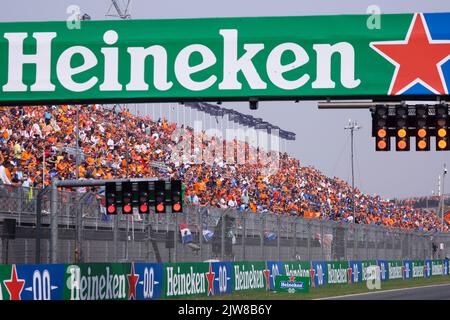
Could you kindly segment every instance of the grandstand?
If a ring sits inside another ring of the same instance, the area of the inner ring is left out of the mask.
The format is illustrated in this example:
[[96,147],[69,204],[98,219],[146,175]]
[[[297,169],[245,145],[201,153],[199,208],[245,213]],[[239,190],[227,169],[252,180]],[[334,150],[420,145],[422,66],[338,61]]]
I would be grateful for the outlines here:
[[[233,208],[257,213],[266,212],[348,222],[353,221],[352,194],[355,198],[355,223],[377,225],[428,232],[449,231],[448,224],[442,225],[435,211],[422,208],[415,208],[407,203],[403,205],[365,194],[336,177],[327,177],[314,167],[301,165],[300,161],[291,157],[285,152],[277,154],[278,164],[276,171],[264,171],[274,162],[264,161],[264,157],[250,158],[255,154],[265,154],[268,150],[256,150],[245,141],[228,141],[223,154],[213,151],[213,161],[206,161],[205,150],[216,149],[219,138],[196,132],[191,127],[183,128],[190,138],[200,146],[200,150],[191,149],[191,155],[184,154],[181,162],[172,161],[173,146],[181,141],[174,141],[173,133],[178,129],[177,124],[164,118],[154,119],[148,115],[134,115],[129,111],[106,108],[100,105],[63,105],[42,107],[27,106],[19,107],[5,107],[0,109],[1,180],[5,184],[40,187],[49,185],[54,177],[61,180],[75,179],[77,171],[81,179],[110,179],[127,176],[132,177],[163,177],[183,180],[185,187],[184,201],[188,204],[221,208]],[[76,133],[74,126],[76,111],[79,106],[79,146],[82,153],[80,164],[76,169],[75,150]],[[231,152],[233,161],[237,159],[237,153],[244,151],[245,163],[231,161],[225,154]]]

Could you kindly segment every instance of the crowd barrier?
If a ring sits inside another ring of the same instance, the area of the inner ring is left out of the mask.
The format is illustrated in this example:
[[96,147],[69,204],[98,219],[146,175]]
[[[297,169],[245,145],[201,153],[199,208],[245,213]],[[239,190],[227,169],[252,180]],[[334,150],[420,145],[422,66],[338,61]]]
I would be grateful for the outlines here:
[[359,283],[370,280],[387,281],[393,279],[408,279],[441,275],[449,275],[449,259],[441,260],[366,260],[336,261],[292,261],[288,262],[276,261],[211,262],[191,263],[103,263],[63,264],[22,264],[0,265],[0,300],[125,300],[129,299],[148,300],[223,295],[246,290],[273,290],[275,285],[275,276],[280,275],[308,277],[312,288],[330,285]]

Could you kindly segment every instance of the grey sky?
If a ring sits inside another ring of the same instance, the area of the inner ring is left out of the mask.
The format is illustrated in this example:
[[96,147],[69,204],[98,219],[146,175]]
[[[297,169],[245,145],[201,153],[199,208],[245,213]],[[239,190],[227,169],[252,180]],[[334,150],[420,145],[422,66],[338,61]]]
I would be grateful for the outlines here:
[[[431,194],[432,190],[437,191],[437,180],[445,161],[450,167],[450,152],[380,152],[375,152],[374,139],[370,136],[371,126],[369,110],[318,110],[316,102],[261,102],[258,111],[250,111],[247,103],[224,103],[224,106],[259,117],[297,134],[297,140],[289,145],[290,154],[301,160],[302,165],[312,165],[328,176],[336,176],[350,182],[350,143],[348,131],[344,130],[349,118],[356,120],[363,127],[355,136],[356,161],[355,180],[356,186],[365,192],[389,198]],[[424,12],[450,12],[450,0],[438,0],[415,1],[407,0],[355,0],[351,1],[321,0],[282,0],[272,1],[250,0],[198,0],[182,1],[166,0],[162,1],[132,0],[130,10],[133,19],[168,18],[225,17],[240,16],[275,16],[325,14],[365,14],[369,5],[378,5],[383,13]],[[16,0],[2,2],[0,13],[0,21],[34,21],[65,20],[67,16],[66,9],[71,4],[79,5],[83,13],[87,13],[95,20],[105,19],[105,15],[110,5],[108,0]],[[445,188],[450,191],[450,183]]]

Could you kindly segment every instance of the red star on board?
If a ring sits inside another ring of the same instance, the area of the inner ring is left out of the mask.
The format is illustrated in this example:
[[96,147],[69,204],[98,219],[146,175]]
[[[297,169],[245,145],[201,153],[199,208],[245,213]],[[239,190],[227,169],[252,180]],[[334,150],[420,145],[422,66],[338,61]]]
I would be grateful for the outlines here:
[[311,287],[314,287],[315,282],[314,281],[315,270],[312,268],[310,270],[310,281]]
[[21,300],[20,296],[24,286],[25,282],[26,281],[22,279],[18,279],[17,274],[16,266],[15,263],[12,267],[12,272],[11,279],[9,280],[4,280],[4,284],[6,287],[10,295],[10,299],[13,300]]
[[263,272],[265,276],[266,282],[266,289],[270,289],[270,271],[268,270],[264,270]]
[[388,94],[393,95],[401,94],[416,84],[419,83],[431,91],[436,94],[444,94],[448,93],[445,81],[441,67],[450,57],[450,40],[432,40],[425,20],[423,14],[415,14],[410,26],[405,40],[393,41],[372,42],[370,46],[386,59],[395,65],[395,70],[389,90]]
[[129,286],[129,291],[128,298],[129,300],[133,297],[134,300],[136,300],[136,285],[138,281],[139,277],[139,275],[136,275],[134,272],[134,263],[132,263],[131,270],[131,274],[129,274],[127,275]]
[[348,283],[351,283],[352,281],[352,270],[349,266],[348,271]]
[[213,295],[214,295],[214,290],[213,283],[215,276],[215,272],[212,271],[212,263],[210,263],[209,266],[209,271],[210,272],[206,273],[206,277],[208,282],[208,297],[210,293]]
[[290,282],[294,282],[295,280],[295,276],[290,276],[289,279]]

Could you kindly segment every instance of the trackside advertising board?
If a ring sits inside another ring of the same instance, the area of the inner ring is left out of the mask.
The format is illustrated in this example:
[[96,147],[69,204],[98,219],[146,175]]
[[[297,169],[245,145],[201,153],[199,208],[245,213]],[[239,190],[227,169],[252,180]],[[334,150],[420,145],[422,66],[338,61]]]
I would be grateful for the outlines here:
[[411,13],[407,14],[383,14],[377,17],[366,15],[345,15],[270,17],[92,21],[12,22],[0,23],[0,103],[11,103],[91,101],[175,101],[194,99],[225,99],[246,100],[250,97],[264,99],[338,97],[408,96],[447,96],[450,85],[450,65],[448,61],[450,38],[450,13]]
[[[378,274],[382,280],[417,278],[448,275],[448,259],[443,260],[399,260],[395,261],[379,260],[321,261],[268,261],[177,263],[92,263],[70,264],[26,264],[0,265],[0,300],[149,300],[224,295],[239,291],[253,290],[285,290],[289,292],[298,292],[327,285],[372,282]],[[363,279],[363,271],[365,267],[367,272]]]

